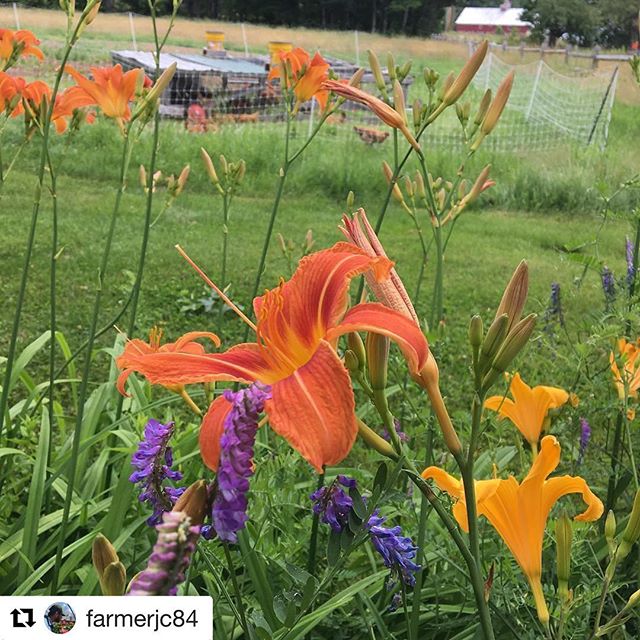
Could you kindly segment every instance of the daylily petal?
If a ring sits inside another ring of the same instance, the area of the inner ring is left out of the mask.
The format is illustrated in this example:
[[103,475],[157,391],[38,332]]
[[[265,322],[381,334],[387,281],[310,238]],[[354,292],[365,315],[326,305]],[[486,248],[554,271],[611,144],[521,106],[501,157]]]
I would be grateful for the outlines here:
[[566,475],[552,478],[545,483],[543,494],[543,507],[548,514],[555,503],[563,496],[573,493],[578,493],[582,494],[582,498],[587,507],[582,513],[574,517],[575,520],[584,521],[593,521],[599,519],[602,515],[604,510],[604,506],[601,500],[592,492],[583,478]]
[[150,353],[128,354],[127,360],[117,359],[118,366],[125,369],[118,380],[118,388],[122,388],[127,377],[134,371],[141,374],[152,384],[170,385],[222,381],[253,382],[257,380],[264,382],[270,382],[269,374],[270,370],[262,355],[260,348],[256,344],[249,343],[238,345],[221,354],[194,353],[187,351],[166,352],[158,351]]
[[286,323],[301,343],[308,346],[315,346],[341,318],[347,308],[349,284],[352,278],[372,269],[377,278],[387,277],[393,263],[386,258],[370,256],[360,249],[345,242],[335,243],[332,248],[314,253],[302,259],[292,278],[281,286],[282,306],[281,315],[268,314],[278,320],[279,324],[271,324],[270,318],[261,318],[261,312],[264,296],[254,299],[254,307],[262,329],[267,337],[283,334],[280,323]]
[[222,396],[218,396],[211,404],[203,419],[199,434],[199,445],[202,458],[206,466],[215,471],[218,465],[220,454],[220,441],[224,428],[224,421],[227,415],[232,408],[232,404]]
[[557,387],[541,385],[538,388],[542,389],[549,395],[550,399],[549,408],[558,408],[564,405],[569,399],[569,393],[563,389]]
[[266,402],[266,410],[271,427],[289,442],[319,473],[323,473],[323,466],[337,464],[345,458],[353,446],[357,433],[357,426],[355,418],[355,403],[349,375],[331,346],[323,340],[310,361],[289,377],[272,384],[272,399]]
[[398,344],[408,362],[411,372],[417,374],[424,366],[429,356],[429,350],[427,341],[423,333],[413,320],[401,313],[378,303],[363,303],[351,308],[337,326],[327,332],[327,338],[330,342],[337,337],[346,333],[361,331],[376,333],[386,336]]

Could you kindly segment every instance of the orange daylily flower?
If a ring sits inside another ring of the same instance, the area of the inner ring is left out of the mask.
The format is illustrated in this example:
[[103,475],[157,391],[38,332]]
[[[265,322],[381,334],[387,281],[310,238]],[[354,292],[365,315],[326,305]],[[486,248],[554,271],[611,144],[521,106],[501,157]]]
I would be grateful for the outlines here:
[[27,30],[23,30],[13,31],[9,29],[0,29],[0,63],[3,69],[8,68],[15,60],[18,57],[34,56],[40,60],[44,59],[43,53],[37,46],[40,42],[33,33]]
[[[347,311],[349,284],[352,278],[372,270],[378,279],[387,277],[392,264],[387,258],[369,256],[363,251],[346,243],[338,243],[332,248],[314,253],[302,259],[292,278],[253,300],[257,321],[255,342],[236,345],[224,353],[195,354],[179,348],[169,353],[159,350],[136,353],[130,348],[116,362],[123,371],[118,382],[121,390],[130,372],[136,371],[155,384],[171,385],[220,381],[259,382],[271,386],[271,398],[265,407],[272,428],[285,438],[319,473],[324,466],[339,463],[349,452],[357,434],[354,397],[348,372],[334,349],[338,338],[345,333],[360,331],[380,333],[394,340],[403,352],[413,373],[420,372],[429,356],[427,340],[414,322],[403,315],[378,303],[357,304]],[[200,448],[205,464],[213,469],[217,468],[224,419],[232,404],[219,396],[211,405],[203,421],[200,433]]]
[[[20,92],[21,100],[15,107],[11,114],[13,118],[25,113],[28,125],[37,122],[42,123],[44,119],[43,108],[48,110],[53,90],[43,81],[36,81],[26,84],[19,77],[15,88]],[[67,119],[72,117],[74,112],[74,106],[68,99],[68,89],[61,94],[57,95],[55,104],[51,118],[51,122],[58,133],[63,133],[67,127]],[[2,91],[2,81],[0,77],[0,94]],[[0,109],[2,106],[2,100],[0,96]]]
[[638,342],[627,342],[625,338],[620,338],[617,343],[618,353],[618,361],[622,363],[622,373],[617,365],[615,353],[611,352],[610,357],[610,363],[613,376],[619,399],[624,401],[626,397],[637,398],[640,387],[640,361],[638,357],[640,354],[640,346]]
[[349,84],[333,80],[328,80],[323,83],[323,88],[333,93],[346,99],[361,104],[369,109],[379,118],[388,125],[392,127],[400,130],[408,141],[416,150],[420,151],[420,147],[414,136],[410,131],[404,118],[401,114],[392,107],[381,100],[362,90]]
[[514,400],[500,396],[492,396],[485,401],[485,408],[497,411],[501,417],[510,419],[529,443],[535,454],[550,409],[562,407],[569,399],[571,395],[561,388],[542,385],[530,388],[522,379],[518,372],[512,377],[509,390]]
[[69,102],[76,108],[92,105],[96,105],[100,107],[105,116],[116,119],[121,122],[129,119],[131,115],[129,104],[134,98],[140,75],[145,72],[141,69],[133,69],[124,73],[120,64],[110,67],[90,67],[94,79],[91,80],[81,74],[68,64],[65,69],[76,81],[78,85],[69,89]]
[[20,101],[22,93],[26,84],[23,78],[12,76],[0,70],[0,112],[4,113],[13,111],[18,105]]
[[312,59],[309,53],[301,48],[296,48],[289,52],[280,52],[280,64],[273,66],[270,70],[268,78],[270,81],[279,76],[283,87],[291,85],[297,102],[297,106],[315,97],[321,109],[324,110],[327,102],[329,92],[321,87],[323,82],[328,79],[328,70],[330,66],[317,51]]
[[[550,619],[543,594],[541,580],[543,539],[548,517],[553,506],[563,496],[574,493],[580,493],[587,509],[573,519],[581,521],[595,521],[602,515],[604,508],[599,498],[591,491],[583,478],[569,475],[547,478],[559,464],[561,449],[557,439],[552,436],[546,436],[542,439],[540,452],[524,480],[520,483],[512,476],[506,479],[480,480],[475,483],[478,515],[484,515],[502,538],[527,578],[534,596],[539,618],[544,624]],[[468,533],[468,524],[463,483],[440,468],[431,466],[422,473],[424,479],[433,479],[441,490],[445,491],[456,500],[453,510],[453,515],[462,529]]]

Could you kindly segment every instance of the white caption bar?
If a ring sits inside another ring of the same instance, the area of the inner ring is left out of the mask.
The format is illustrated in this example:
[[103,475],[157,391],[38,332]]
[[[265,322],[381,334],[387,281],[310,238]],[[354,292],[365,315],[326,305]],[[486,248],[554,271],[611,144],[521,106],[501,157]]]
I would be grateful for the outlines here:
[[191,640],[213,640],[212,597],[152,597],[40,596],[28,597],[6,596],[0,598],[0,640],[52,640],[64,634],[65,640],[113,640],[116,636],[118,640],[174,640],[179,637]]

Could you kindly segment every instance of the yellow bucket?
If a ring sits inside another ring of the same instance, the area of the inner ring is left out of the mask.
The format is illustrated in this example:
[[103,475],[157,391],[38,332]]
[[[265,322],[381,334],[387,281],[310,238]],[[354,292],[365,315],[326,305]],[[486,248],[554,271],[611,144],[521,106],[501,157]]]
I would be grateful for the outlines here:
[[224,50],[224,40],[225,36],[223,31],[206,31],[206,39],[208,44],[208,48],[214,50]]
[[271,65],[276,65],[280,63],[280,53],[287,53],[293,51],[293,45],[291,42],[275,41],[270,41],[268,44],[268,50],[270,54],[271,61]]

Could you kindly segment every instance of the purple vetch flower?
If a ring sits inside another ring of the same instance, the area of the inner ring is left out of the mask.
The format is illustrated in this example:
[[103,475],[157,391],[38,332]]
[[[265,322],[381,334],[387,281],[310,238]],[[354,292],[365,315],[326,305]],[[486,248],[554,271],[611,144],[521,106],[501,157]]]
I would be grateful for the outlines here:
[[584,456],[591,437],[591,428],[589,422],[584,418],[580,418],[580,424],[581,430],[579,450],[578,463],[579,464],[583,463]]
[[229,390],[224,391],[224,397],[233,404],[224,422],[224,429],[220,442],[221,449],[217,475],[217,489],[212,510],[212,518],[213,528],[221,540],[236,543],[237,539],[237,532],[243,528],[248,518],[246,511],[248,505],[247,494],[249,487],[249,477],[253,474],[252,463],[255,439],[258,427],[259,415],[263,410],[265,401],[270,398],[270,387],[257,383],[236,392]]
[[165,425],[154,419],[150,419],[145,427],[143,439],[139,443],[137,451],[132,455],[132,465],[136,469],[129,479],[132,483],[140,483],[143,490],[139,497],[140,502],[148,502],[153,509],[152,515],[148,518],[147,523],[152,526],[161,522],[161,517],[163,513],[171,510],[178,497],[184,492],[184,488],[177,488],[164,485],[165,480],[179,481],[183,477],[180,472],[172,469],[173,460],[172,449],[167,445],[174,431],[174,423],[170,422]]
[[416,556],[418,548],[413,543],[411,538],[403,536],[400,525],[390,528],[382,526],[386,520],[375,511],[369,519],[368,526],[371,539],[374,547],[382,557],[385,565],[407,586],[411,587],[415,586],[415,574],[421,567],[413,561]]
[[606,266],[604,266],[601,273],[601,277],[602,287],[605,298],[605,302],[608,308],[615,300],[616,295],[615,286],[615,281],[614,276],[611,270]]
[[313,502],[313,511],[320,516],[321,522],[328,524],[333,531],[340,532],[347,528],[349,514],[352,509],[353,502],[350,496],[344,491],[342,487],[349,489],[356,486],[356,480],[343,475],[338,475],[336,479],[328,486],[322,487],[315,491],[310,497]]
[[627,267],[626,274],[626,285],[630,290],[634,281],[636,269],[634,263],[634,249],[635,251],[634,243],[626,236],[626,263]]
[[184,572],[188,566],[200,533],[200,527],[191,525],[189,517],[183,512],[169,512],[162,514],[162,522],[156,526],[158,533],[158,538],[148,561],[147,568],[133,578],[128,595],[137,596],[176,595],[178,586],[184,579]]
[[[401,423],[397,418],[394,418],[394,426],[399,439],[402,442],[408,442],[408,435],[400,429]],[[390,434],[386,427],[383,427],[382,437],[388,442],[392,441],[391,440]]]
[[549,319],[553,318],[557,320],[561,326],[564,326],[564,318],[561,300],[561,293],[560,284],[554,281],[551,285],[551,292],[548,313]]

